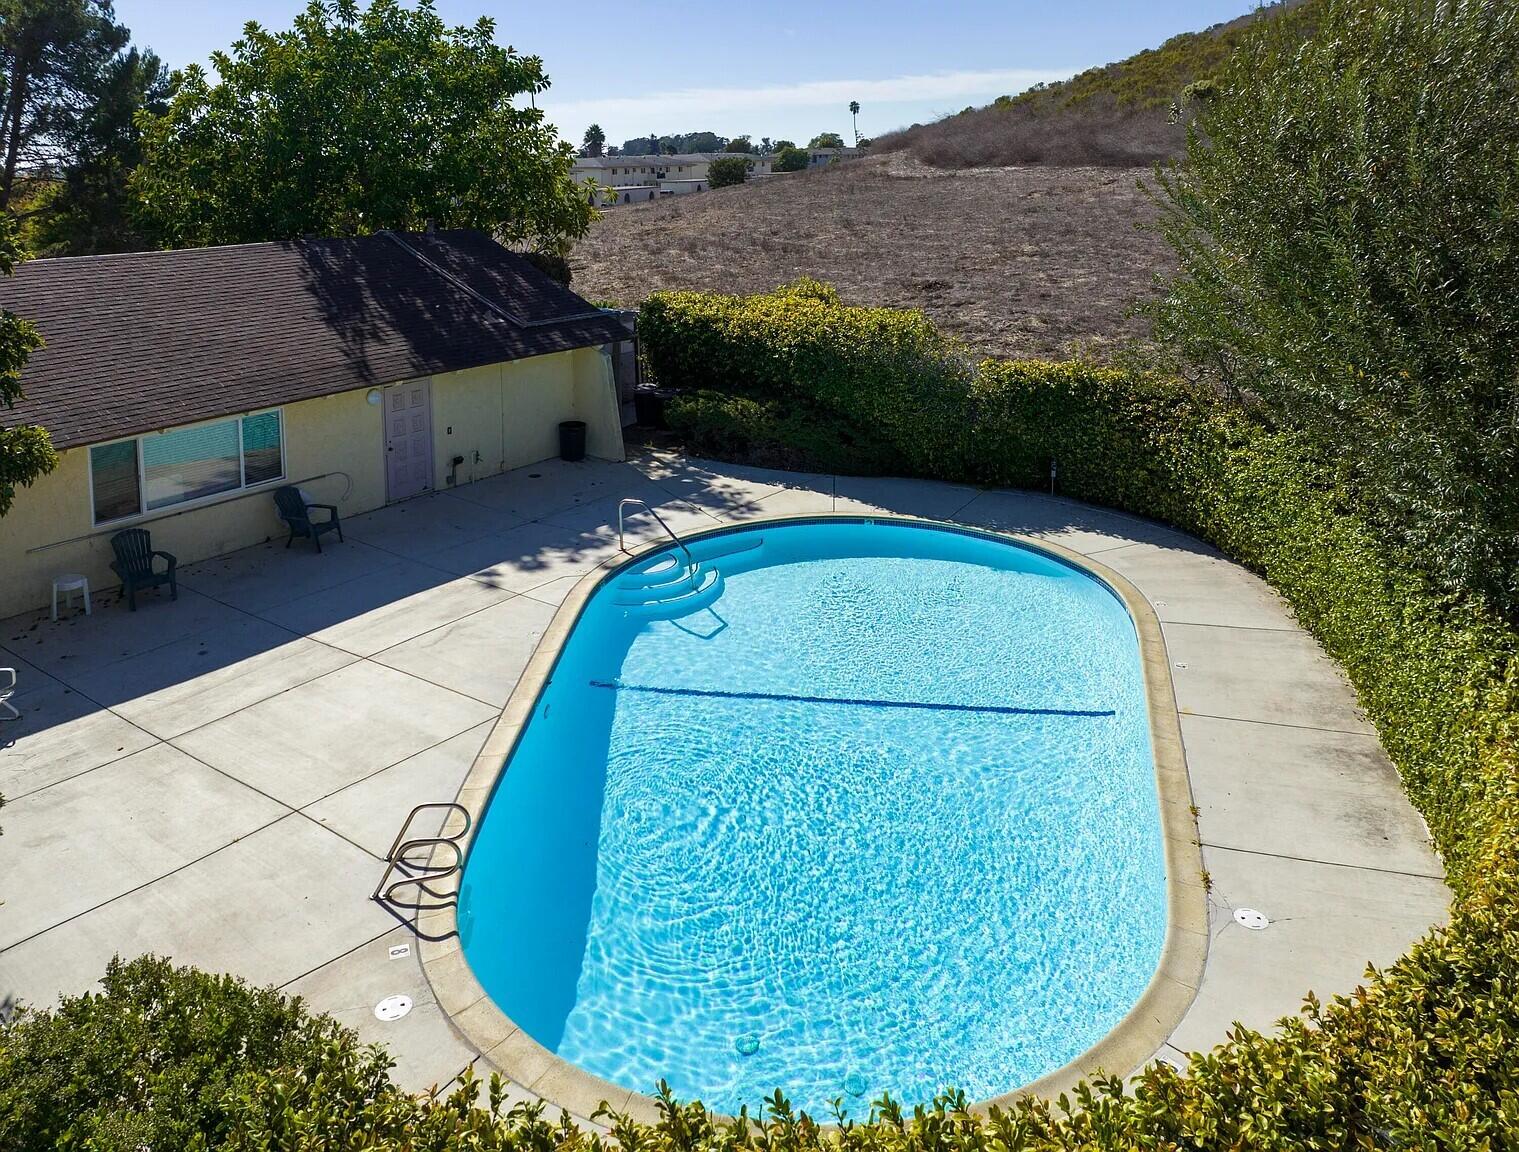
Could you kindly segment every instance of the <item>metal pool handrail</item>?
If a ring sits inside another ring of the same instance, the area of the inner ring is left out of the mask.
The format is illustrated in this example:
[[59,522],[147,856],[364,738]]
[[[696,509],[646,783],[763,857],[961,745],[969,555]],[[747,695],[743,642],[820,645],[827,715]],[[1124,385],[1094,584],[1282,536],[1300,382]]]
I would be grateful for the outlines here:
[[684,541],[675,533],[647,501],[636,498],[623,498],[618,505],[618,530],[619,550],[627,552],[624,540],[624,511],[627,506],[632,505],[640,506],[649,513],[670,537],[685,556],[692,587],[696,589],[698,576],[696,563]]
[[[386,867],[371,897],[422,939],[438,942],[457,932],[456,928],[441,936],[428,935],[415,922],[395,911],[426,912],[457,904],[457,892],[431,888],[428,883],[446,880],[462,872],[464,853],[460,841],[468,834],[473,822],[469,810],[457,802],[417,804],[408,814],[386,856]],[[411,823],[420,812],[439,809],[459,813],[463,818],[463,828],[452,834],[407,838]],[[453,850],[453,861],[447,864],[434,863],[431,853],[425,863],[409,859],[409,853],[418,848],[438,849],[445,846]],[[403,900],[398,892],[409,886],[417,888],[416,899]],[[392,881],[391,876],[399,870],[400,878]],[[431,897],[436,903],[427,903],[424,897]]]

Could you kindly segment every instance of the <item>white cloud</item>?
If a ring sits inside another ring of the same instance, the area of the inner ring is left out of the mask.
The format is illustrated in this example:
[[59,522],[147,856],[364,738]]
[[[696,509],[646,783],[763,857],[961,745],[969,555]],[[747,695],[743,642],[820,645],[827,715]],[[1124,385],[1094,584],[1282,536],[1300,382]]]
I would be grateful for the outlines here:
[[[912,115],[914,110],[936,106],[950,111],[970,102],[986,102],[998,95],[1017,93],[1037,83],[1054,81],[1070,76],[1072,71],[1019,69],[933,73],[872,80],[853,79],[819,80],[772,86],[688,88],[634,95],[612,95],[591,99],[554,101],[552,89],[542,103],[549,118],[567,138],[577,139],[586,124],[600,122],[612,142],[651,131],[666,133],[709,129],[728,136],[751,130],[782,136],[809,111],[826,110],[836,119],[851,100],[859,100],[869,113],[872,105]],[[899,123],[862,118],[861,129],[874,133],[897,127]]]

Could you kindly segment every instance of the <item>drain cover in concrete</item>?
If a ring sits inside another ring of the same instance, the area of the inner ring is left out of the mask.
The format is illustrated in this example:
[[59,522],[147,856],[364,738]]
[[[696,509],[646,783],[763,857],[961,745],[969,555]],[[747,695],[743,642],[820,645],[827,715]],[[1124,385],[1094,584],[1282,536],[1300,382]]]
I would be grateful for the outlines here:
[[393,995],[383,999],[374,1007],[374,1015],[381,1021],[394,1021],[406,1016],[412,1008],[412,1001],[410,997],[403,995]]
[[1234,920],[1243,927],[1256,931],[1265,929],[1269,923],[1268,918],[1260,911],[1249,908],[1237,908],[1234,913]]

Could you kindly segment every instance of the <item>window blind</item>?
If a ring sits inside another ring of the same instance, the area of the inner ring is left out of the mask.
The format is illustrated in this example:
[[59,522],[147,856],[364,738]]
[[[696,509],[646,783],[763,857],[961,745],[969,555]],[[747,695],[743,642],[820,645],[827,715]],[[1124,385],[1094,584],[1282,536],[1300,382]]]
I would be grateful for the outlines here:
[[250,416],[242,419],[243,485],[253,485],[280,478],[284,473],[281,444],[280,412],[276,411]]
[[146,509],[152,510],[241,488],[240,450],[237,420],[144,436],[141,440],[143,485]]
[[92,446],[90,451],[93,505],[95,523],[103,523],[138,514],[141,510],[137,449],[137,441],[131,440],[110,444]]

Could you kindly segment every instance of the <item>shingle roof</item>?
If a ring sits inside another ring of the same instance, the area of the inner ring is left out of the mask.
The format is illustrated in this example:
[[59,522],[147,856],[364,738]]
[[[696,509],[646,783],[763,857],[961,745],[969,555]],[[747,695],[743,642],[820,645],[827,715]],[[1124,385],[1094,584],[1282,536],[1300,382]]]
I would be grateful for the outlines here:
[[12,412],[0,412],[4,423],[41,423],[64,448],[399,380],[605,343],[627,336],[621,323],[478,231],[457,230],[30,261],[0,281],[0,305],[36,323],[48,345],[32,355],[21,379],[26,396]]

